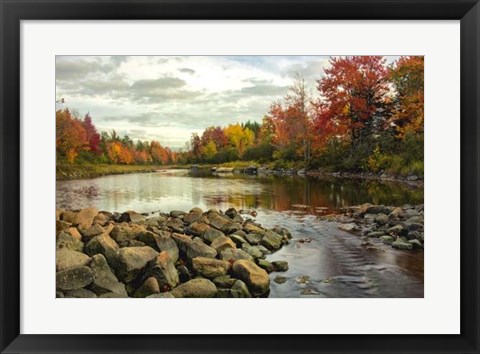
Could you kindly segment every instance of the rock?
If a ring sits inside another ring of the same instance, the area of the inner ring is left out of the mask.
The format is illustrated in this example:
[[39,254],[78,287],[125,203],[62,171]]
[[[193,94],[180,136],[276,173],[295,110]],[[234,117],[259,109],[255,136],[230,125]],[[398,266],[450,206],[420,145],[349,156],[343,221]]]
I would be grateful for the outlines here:
[[233,264],[232,269],[233,273],[240,279],[246,283],[249,289],[254,296],[261,296],[266,294],[269,292],[269,288],[270,280],[266,271],[255,264],[251,261],[245,260],[238,260]]
[[158,256],[158,252],[148,246],[142,247],[130,247],[120,248],[112,259],[110,263],[119,279],[125,282],[129,282],[135,279],[138,275],[143,273],[148,263]]
[[398,224],[397,225],[390,227],[387,231],[388,234],[395,235],[399,235],[403,233],[404,229],[404,227],[402,225]]
[[217,238],[221,236],[225,236],[224,233],[214,228],[209,227],[209,228],[206,229],[203,235],[203,239],[207,241],[209,244],[211,243]]
[[132,241],[138,238],[143,234],[148,232],[145,226],[136,224],[129,225],[124,223],[125,224],[120,224],[114,227],[111,231],[109,235],[120,247],[125,247],[129,246]]
[[73,237],[81,241],[82,240],[82,236],[76,227],[71,227],[63,231],[69,234]]
[[137,212],[129,210],[121,214],[119,221],[122,222],[129,222],[138,223],[138,222],[146,220],[146,217],[143,215]]
[[105,257],[101,254],[97,254],[92,257],[92,259],[90,263],[90,267],[93,273],[93,281],[90,287],[97,295],[101,295],[107,293],[112,293],[117,294],[121,297],[127,297],[127,294],[124,283],[119,282],[117,278],[109,266]]
[[126,294],[124,295],[122,294],[110,292],[106,293],[103,294],[99,295],[98,294],[98,298],[126,298],[129,296]]
[[257,262],[258,266],[260,267],[269,273],[273,272],[275,269],[275,267],[269,262],[263,259],[258,259]]
[[61,231],[56,237],[56,248],[59,249],[68,249],[73,251],[82,252],[83,252],[84,246],[83,242],[72,236],[68,233],[64,231]]
[[73,224],[75,221],[76,223],[76,217],[78,213],[78,211],[68,210],[64,210],[61,216],[61,220],[65,221],[71,224]]
[[235,232],[234,233],[229,235],[229,238],[230,236],[233,240],[233,236],[239,236],[245,240],[246,240],[246,235],[247,235],[243,230],[239,230]]
[[220,252],[225,249],[230,248],[235,249],[236,247],[235,243],[233,242],[231,238],[225,236],[221,236],[217,238],[211,243],[210,247],[214,248],[217,252]]
[[263,237],[262,236],[262,235],[250,233],[251,234],[247,234],[246,237],[248,241],[251,245],[256,245],[260,244],[261,241]]
[[273,267],[274,265],[275,271],[279,271],[284,272],[288,270],[289,269],[288,262],[286,261],[273,261],[272,263]]
[[278,284],[282,284],[286,282],[287,280],[287,278],[283,276],[277,276],[274,278],[274,282]]
[[174,296],[169,292],[164,292],[163,293],[153,294],[146,297],[148,298],[174,298]]
[[104,233],[104,228],[98,224],[93,224],[90,228],[84,229],[83,229],[81,233],[83,236],[87,241],[94,237]]
[[366,214],[384,214],[388,215],[393,211],[389,208],[382,205],[373,205],[366,203],[361,206],[358,212],[358,215],[362,217]]
[[95,217],[98,213],[98,209],[91,207],[82,209],[77,213],[75,218],[73,224],[81,229],[87,229],[91,227],[94,219]]
[[220,252],[220,259],[227,261],[231,263],[238,260],[246,260],[253,261],[254,259],[251,255],[244,251],[240,249],[235,249],[227,248]]
[[260,258],[264,257],[263,253],[255,246],[251,246],[251,245],[247,243],[243,243],[245,244],[242,244],[242,250],[243,250],[249,254],[254,258]]
[[212,213],[208,215],[208,219],[210,223],[211,226],[215,228],[225,232],[230,226],[233,222],[220,214],[219,214]]
[[217,290],[215,284],[211,281],[207,279],[201,278],[196,278],[198,279],[193,279],[185,283],[180,285],[171,291],[171,294],[176,298],[211,298],[216,296]]
[[169,218],[171,219],[167,220],[166,225],[168,228],[174,232],[181,233],[183,233],[185,230],[183,222],[180,218]]
[[387,223],[388,221],[388,216],[385,214],[381,213],[377,215],[374,220],[379,225],[383,225]]
[[223,231],[227,234],[231,234],[242,230],[242,226],[241,224],[237,222],[232,222],[234,223],[230,223],[223,228]]
[[233,284],[231,288],[233,297],[242,298],[251,298],[252,296],[249,290],[247,285],[241,280],[236,280],[234,284]]
[[416,216],[421,216],[422,214],[418,211],[415,209],[407,209],[405,210],[404,210],[407,217],[408,218]]
[[66,292],[64,297],[67,298],[96,298],[97,296],[95,293],[89,290],[81,288],[82,289],[77,289],[71,290]]
[[174,210],[170,212],[170,216],[172,216],[174,218],[178,218],[183,217],[186,213],[186,212],[178,210]]
[[232,279],[230,275],[222,275],[217,277],[212,280],[217,287],[220,288],[231,288],[233,285],[237,280],[238,279],[233,278]]
[[188,227],[186,231],[191,234],[196,236],[200,236],[200,237],[204,235],[206,231],[210,228],[210,226],[203,222],[196,221],[191,224]]
[[406,222],[407,226],[407,230],[410,231],[423,230],[424,226],[423,224],[419,223],[408,223],[408,221]]
[[148,268],[148,272],[149,276],[154,277],[158,282],[158,284],[162,290],[166,288],[170,289],[175,287],[179,282],[179,277],[173,261],[168,252],[163,251],[154,259],[150,262]]
[[250,222],[246,222],[243,227],[243,229],[247,234],[249,233],[258,234],[263,236],[264,235],[266,231],[262,228]]
[[97,224],[101,226],[106,226],[110,220],[110,217],[106,214],[102,212],[99,212],[95,217],[93,220],[93,225]]
[[392,236],[384,235],[385,236],[380,236],[379,239],[382,243],[389,245],[390,245],[394,242],[394,238]]
[[263,255],[271,254],[271,252],[265,247],[261,245],[257,245],[256,248],[261,251]]
[[179,259],[179,249],[176,243],[170,236],[168,233],[163,233],[159,235],[149,231],[148,231],[138,236],[138,240],[142,241],[147,245],[158,251],[164,251],[168,252],[171,258],[174,263]]
[[407,241],[412,245],[413,249],[422,249],[424,248],[422,244],[419,240],[415,239]]
[[64,209],[56,208],[56,220],[60,220],[64,211]]
[[292,237],[291,233],[285,228],[277,226],[276,226],[271,230],[278,234],[282,236],[287,239],[291,239]]
[[228,237],[232,239],[232,240],[236,245],[237,247],[241,247],[242,245],[243,244],[248,242],[241,236],[235,233],[236,234],[230,234]]
[[86,266],[90,261],[90,257],[89,257],[83,253],[75,251],[65,248],[61,249],[57,249],[56,254],[56,271],[60,271],[68,269],[82,266]]
[[388,216],[389,219],[401,219],[405,217],[406,215],[403,209],[399,207],[397,207],[392,210],[392,211]]
[[408,242],[404,242],[401,240],[396,240],[396,241],[392,243],[392,247],[399,250],[408,250],[412,249],[413,245],[412,244]]
[[60,271],[56,273],[56,288],[60,290],[65,291],[82,288],[92,283],[93,279],[93,274],[90,268],[86,266],[81,266]]
[[62,220],[58,220],[57,218],[56,223],[56,231],[57,233],[64,230],[70,228],[72,224],[68,222]]
[[183,265],[180,265],[176,267],[179,278],[180,283],[184,283],[192,279],[190,272],[187,267]]
[[341,224],[338,228],[344,231],[350,232],[358,230],[360,228],[354,223],[348,223],[344,224]]
[[199,274],[207,278],[215,278],[227,274],[231,267],[230,263],[226,261],[208,258],[202,257],[197,257],[192,260],[192,266],[195,271]]
[[177,245],[177,246],[182,252],[186,253],[188,248],[188,245],[192,243],[193,242],[192,237],[183,234],[173,233],[172,233],[171,237]]
[[238,214],[237,210],[234,208],[230,208],[225,211],[225,215],[226,215],[232,219]]
[[280,248],[282,244],[283,237],[280,235],[275,233],[275,232],[269,230],[267,231],[266,231],[262,239],[261,244],[265,247],[270,250],[276,250]]
[[385,235],[386,234],[382,231],[372,231],[367,234],[368,237],[373,238],[378,238]]
[[418,239],[419,241],[423,243],[424,241],[424,236],[423,232],[417,231],[413,231],[408,233],[407,238],[410,240],[414,239]]
[[153,294],[157,294],[160,293],[160,288],[156,278],[154,277],[148,277],[143,283],[138,290],[134,293],[134,297],[141,298],[147,297]]
[[185,215],[184,214],[183,220],[186,224],[190,224],[197,221],[202,221],[203,217],[203,216],[202,212],[197,212],[193,211],[195,212],[191,212]]
[[102,234],[93,238],[86,244],[85,249],[85,253],[90,256],[94,256],[96,254],[100,254],[104,255],[106,259],[110,260],[116,253],[119,248],[115,241],[106,234]]
[[192,241],[191,243],[187,245],[186,252],[185,252],[188,259],[191,260],[194,258],[198,257],[215,258],[217,254],[217,251],[213,248],[205,244],[198,242],[194,242]]

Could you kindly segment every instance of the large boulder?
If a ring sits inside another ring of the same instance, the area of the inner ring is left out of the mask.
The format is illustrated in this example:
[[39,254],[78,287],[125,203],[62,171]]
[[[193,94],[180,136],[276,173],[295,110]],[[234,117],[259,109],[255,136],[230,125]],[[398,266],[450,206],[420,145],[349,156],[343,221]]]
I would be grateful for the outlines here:
[[91,207],[82,209],[77,213],[75,218],[73,224],[76,225],[81,229],[87,229],[92,226],[92,224],[94,219],[98,213],[98,209]]
[[172,233],[171,237],[177,245],[180,251],[184,252],[185,254],[187,251],[189,243],[190,244],[193,242],[192,237],[187,235],[176,233]]
[[192,241],[191,243],[187,245],[186,255],[189,260],[191,260],[194,258],[198,257],[215,258],[217,254],[217,251],[213,248],[203,243],[199,242],[194,242]]
[[225,236],[223,232],[214,228],[209,227],[204,233],[203,236],[202,236],[205,241],[210,244],[211,243],[217,238],[221,236]]
[[256,245],[260,244],[261,241],[263,237],[259,234],[250,233],[246,235],[246,238],[251,245]]
[[228,229],[232,222],[229,218],[224,216],[220,214],[212,213],[211,212],[208,216],[208,220],[209,220],[211,226],[217,229],[225,232]]
[[199,221],[195,221],[187,227],[187,232],[195,236],[203,236],[205,233],[210,227],[210,226],[203,222]]
[[105,232],[105,229],[101,226],[98,224],[93,224],[92,226],[86,229],[82,229],[82,231],[81,233],[86,240],[90,240],[92,238],[101,234]]
[[174,263],[179,259],[179,249],[175,241],[171,238],[170,233],[162,231],[158,234],[151,232],[147,231],[147,232],[141,234],[138,238],[138,240],[143,242],[147,245],[151,247],[160,252],[164,251],[168,252],[171,258]]
[[56,237],[56,248],[59,249],[68,249],[73,251],[82,252],[83,252],[84,248],[84,246],[83,242],[74,237],[70,234],[64,231],[61,231]]
[[201,278],[196,278],[198,279],[193,279],[185,283],[180,285],[174,289],[170,293],[176,298],[211,298],[216,296],[217,290],[215,284],[211,281],[207,279]]
[[254,258],[261,258],[263,257],[263,253],[259,250],[257,246],[251,246],[250,244],[246,243],[245,242],[242,246],[242,250],[243,250],[249,254]]
[[75,251],[70,250],[66,248],[61,249],[57,249],[56,254],[56,271],[60,271],[75,267],[86,266],[90,261],[90,257],[83,253]]
[[171,219],[167,220],[166,225],[171,231],[178,233],[183,233],[185,229],[184,226],[183,221],[179,218],[169,218]]
[[65,291],[82,288],[89,285],[93,280],[93,275],[92,271],[89,267],[85,266],[81,266],[60,271],[56,273],[56,288],[60,290]]
[[268,275],[266,271],[255,264],[251,261],[245,260],[238,260],[232,265],[232,270],[236,277],[240,279],[246,283],[249,289],[254,296],[260,296],[268,294],[269,290],[270,280]]
[[123,223],[116,226],[112,229],[109,235],[120,247],[126,247],[130,245],[132,241],[137,239],[145,233],[149,232],[144,225],[132,224],[127,224]]
[[179,276],[169,252],[163,251],[154,259],[149,263],[148,268],[148,275],[156,279],[161,289],[167,288],[170,289],[175,287],[179,282]]
[[157,279],[154,277],[148,277],[143,283],[134,293],[134,297],[141,298],[147,297],[151,295],[160,293],[160,288]]
[[227,274],[231,266],[229,262],[221,260],[203,257],[197,257],[192,260],[192,266],[195,271],[199,274],[207,278],[215,278]]
[[261,241],[261,245],[265,247],[270,250],[277,250],[281,247],[283,238],[282,236],[270,230],[269,230],[267,231],[266,231]]
[[107,260],[110,260],[116,253],[119,247],[115,241],[110,237],[106,234],[102,234],[93,238],[87,243],[85,247],[85,251],[89,256],[93,256],[96,254],[101,254],[105,256]]
[[158,252],[148,246],[144,246],[142,247],[127,247],[119,249],[109,262],[119,279],[127,283],[132,281],[139,275],[143,273],[148,263],[158,256]]
[[236,245],[231,238],[225,236],[221,236],[217,238],[211,243],[210,247],[214,248],[217,252],[220,252],[225,249],[230,248],[235,249]]
[[202,221],[203,219],[203,215],[201,211],[199,211],[195,210],[195,211],[189,213],[185,215],[184,214],[183,220],[186,224],[190,224],[197,221]]
[[101,295],[107,293],[111,293],[118,294],[118,297],[126,297],[127,295],[124,283],[119,282],[117,278],[109,266],[105,257],[101,254],[97,254],[92,257],[92,259],[90,263],[90,267],[93,273],[93,281],[90,287],[97,295]]
[[235,261],[243,259],[244,260],[248,260],[253,261],[254,259],[251,255],[244,251],[245,250],[228,248],[221,251],[220,254],[219,258],[228,262],[232,263]]

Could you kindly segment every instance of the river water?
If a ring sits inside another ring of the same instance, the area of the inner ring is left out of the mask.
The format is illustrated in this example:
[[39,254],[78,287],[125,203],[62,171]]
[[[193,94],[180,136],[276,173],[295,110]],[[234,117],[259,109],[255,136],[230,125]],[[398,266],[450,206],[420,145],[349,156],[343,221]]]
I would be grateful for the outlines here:
[[[154,173],[148,173],[108,176],[91,179],[64,181],[57,181],[56,207],[75,209],[90,206],[109,211],[168,212],[172,210],[189,210],[195,206],[206,210],[213,207],[223,210],[232,207],[239,209],[255,209],[258,213],[256,220],[267,227],[278,225],[289,229],[293,237],[292,242],[277,252],[268,256],[267,260],[288,260],[289,270],[283,273],[271,273],[271,288],[270,297],[423,297],[424,291],[423,251],[399,251],[373,240],[366,244],[360,237],[339,229],[339,224],[320,220],[318,216],[338,211],[343,207],[365,203],[399,206],[406,204],[423,203],[423,187],[390,182],[286,176],[213,175],[209,173],[193,173],[189,170],[165,170]],[[273,280],[278,276],[286,277],[281,284]]]

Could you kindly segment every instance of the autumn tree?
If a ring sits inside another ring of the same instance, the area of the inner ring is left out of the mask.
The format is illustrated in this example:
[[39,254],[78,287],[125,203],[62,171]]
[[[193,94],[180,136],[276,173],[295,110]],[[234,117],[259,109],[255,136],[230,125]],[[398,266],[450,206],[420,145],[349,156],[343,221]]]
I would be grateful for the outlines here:
[[[370,134],[381,129],[385,120],[387,112],[385,99],[389,89],[387,78],[388,71],[383,56],[352,56],[334,58],[330,59],[330,68],[325,69],[325,76],[316,83],[321,98],[316,107],[316,130],[319,135],[325,135],[348,140],[354,148],[361,144]],[[329,140],[324,138],[323,142]]]
[[79,119],[73,117],[68,109],[56,111],[56,144],[57,154],[61,157],[65,157],[69,163],[74,163],[80,151],[84,150],[88,147],[88,143],[85,129],[82,123]]
[[396,95],[394,99],[394,108],[391,120],[395,127],[399,138],[404,138],[407,133],[423,133],[424,119],[424,56],[408,56],[402,57],[395,62],[390,71],[390,78],[396,91]]
[[101,154],[100,141],[100,136],[97,131],[92,121],[92,118],[89,113],[87,113],[84,118],[82,123],[84,130],[85,128],[86,136],[86,140],[88,141],[88,145],[89,151],[91,151],[94,155],[98,155]]

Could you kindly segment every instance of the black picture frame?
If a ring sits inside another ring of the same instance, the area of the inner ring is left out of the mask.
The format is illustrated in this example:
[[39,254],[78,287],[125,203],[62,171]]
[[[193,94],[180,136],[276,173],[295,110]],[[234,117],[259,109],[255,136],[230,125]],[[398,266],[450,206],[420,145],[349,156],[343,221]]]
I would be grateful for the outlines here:
[[[0,314],[1,318],[0,347],[2,353],[218,353],[396,353],[479,353],[479,227],[478,206],[480,185],[479,162],[480,40],[480,6],[477,0],[278,0],[233,0],[229,1],[211,0],[125,0],[121,1],[53,0],[0,0],[1,22],[0,52],[1,56],[0,182],[1,204],[0,211],[1,289]],[[190,335],[20,335],[20,158],[20,21],[25,20],[146,20],[150,19],[209,19],[236,20],[240,19],[293,20],[323,19],[328,20],[348,19],[377,20],[461,20],[461,335]]]

